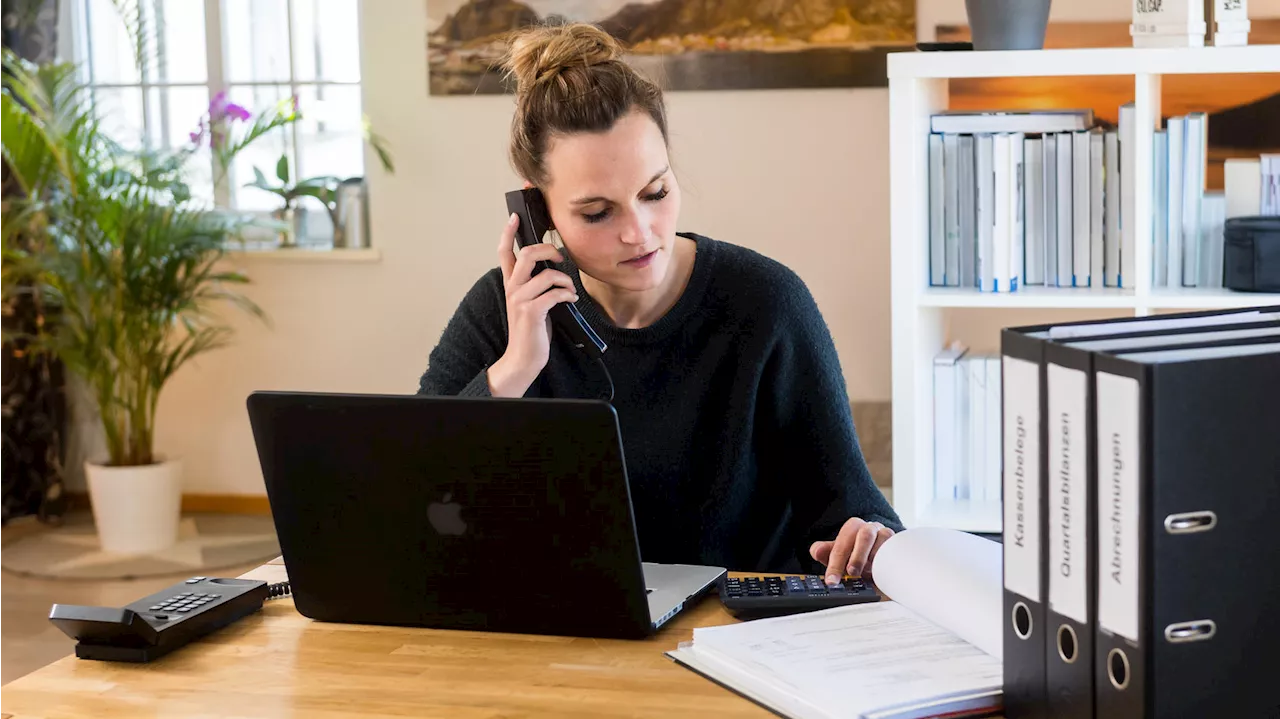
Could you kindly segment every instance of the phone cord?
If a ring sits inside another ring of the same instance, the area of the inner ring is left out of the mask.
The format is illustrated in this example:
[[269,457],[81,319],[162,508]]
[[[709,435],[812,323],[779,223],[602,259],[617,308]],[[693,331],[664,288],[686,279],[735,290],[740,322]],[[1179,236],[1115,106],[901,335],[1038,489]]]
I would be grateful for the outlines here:
[[609,393],[606,401],[611,402],[613,401],[615,392],[614,384],[611,376],[601,356],[597,356],[596,360],[603,371],[609,386]]

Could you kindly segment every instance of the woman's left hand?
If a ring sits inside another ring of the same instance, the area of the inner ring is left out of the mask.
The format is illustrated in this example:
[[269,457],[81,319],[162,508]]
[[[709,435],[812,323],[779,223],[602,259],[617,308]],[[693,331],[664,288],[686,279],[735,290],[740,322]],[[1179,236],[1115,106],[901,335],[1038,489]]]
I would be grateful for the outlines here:
[[854,576],[869,574],[876,554],[885,541],[894,535],[894,531],[878,522],[868,522],[860,518],[855,517],[849,519],[842,527],[834,541],[818,541],[811,546],[810,552],[815,561],[826,565],[826,584],[832,585],[840,582],[845,573]]

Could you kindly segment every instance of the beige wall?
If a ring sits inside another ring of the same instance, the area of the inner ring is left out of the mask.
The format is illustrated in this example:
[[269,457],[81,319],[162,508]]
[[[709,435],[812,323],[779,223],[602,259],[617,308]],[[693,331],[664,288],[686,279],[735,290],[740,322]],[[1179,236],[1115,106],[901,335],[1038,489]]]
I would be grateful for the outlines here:
[[[256,282],[250,294],[270,313],[273,329],[241,322],[235,345],[200,359],[180,373],[162,395],[157,441],[160,451],[185,458],[188,493],[261,493],[262,483],[244,407],[245,397],[256,388],[355,392],[412,392],[443,326],[472,282],[495,263],[494,245],[505,215],[502,193],[518,185],[504,154],[512,101],[506,97],[430,97],[427,92],[424,50],[425,14],[421,0],[380,0],[364,4],[366,112],[393,144],[398,170],[394,177],[372,176],[372,237],[383,258],[376,264],[284,263],[257,258],[239,261]],[[854,399],[888,399],[887,90],[684,93],[669,95],[673,161],[686,194],[680,227],[757,249],[793,267],[808,282],[833,332]]]
[[[414,391],[426,357],[463,293],[495,260],[493,247],[505,213],[501,193],[517,183],[504,154],[511,105],[509,97],[432,97],[427,94],[425,56],[426,18],[422,0],[366,0],[363,4],[365,111],[393,146],[399,171],[393,178],[372,172],[372,241],[382,252],[382,261],[372,264],[288,263],[258,258],[238,261],[256,282],[250,293],[270,315],[273,328],[242,322],[234,346],[198,360],[177,375],[162,397],[157,438],[159,452],[184,458],[188,493],[262,494],[262,481],[244,407],[246,395],[258,389],[407,393]],[[680,227],[757,249],[793,267],[809,285],[833,333],[853,400],[887,400],[890,395],[888,221],[887,90],[674,93],[669,96],[673,159],[686,194]],[[920,19],[939,18],[963,22],[963,2],[924,2]],[[1109,20],[1129,5],[1113,0],[1083,2]],[[101,444],[90,437],[86,449],[71,456],[72,487],[78,483],[74,466]],[[1055,18],[1065,6],[1079,20],[1080,4],[1056,2]],[[81,428],[93,426],[82,413]]]

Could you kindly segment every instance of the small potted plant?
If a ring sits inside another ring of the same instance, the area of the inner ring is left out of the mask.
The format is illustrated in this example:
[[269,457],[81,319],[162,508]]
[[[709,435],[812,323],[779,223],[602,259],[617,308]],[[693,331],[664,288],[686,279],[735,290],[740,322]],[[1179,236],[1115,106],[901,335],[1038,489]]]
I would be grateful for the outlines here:
[[283,202],[282,206],[272,211],[272,218],[283,224],[277,232],[277,242],[282,247],[296,247],[300,237],[304,236],[305,209],[297,207],[301,197],[315,197],[328,207],[328,200],[339,182],[338,178],[330,176],[320,176],[304,179],[294,183],[287,154],[282,154],[277,162],[275,176],[279,184],[271,183],[258,167],[253,168],[255,179],[244,186],[257,188],[275,195]]
[[191,359],[228,344],[233,333],[215,310],[226,303],[263,318],[262,310],[232,288],[249,280],[219,266],[229,246],[258,221],[212,207],[193,197],[186,182],[190,163],[206,139],[224,169],[235,154],[257,138],[295,120],[296,113],[278,108],[252,121],[248,113],[216,97],[190,145],[171,150],[129,149],[103,132],[85,87],[77,84],[75,67],[65,64],[34,66],[5,51],[2,101],[3,159],[21,195],[5,201],[3,231],[3,292],[36,292],[55,318],[30,335],[11,338],[27,352],[50,352],[87,385],[98,411],[108,455],[85,462],[90,498],[101,546],[106,551],[130,553],[155,551],[176,543],[181,498],[181,458],[160,456],[154,447],[156,409],[165,384]]
[[[333,230],[333,246],[340,247],[346,246],[342,216],[344,209],[341,205],[339,189],[345,183],[362,180],[355,178],[344,179],[333,175],[322,175],[310,177],[293,182],[293,174],[287,153],[282,154],[276,163],[275,178],[278,182],[271,181],[258,167],[254,167],[254,180],[245,185],[273,194],[281,200],[282,206],[272,211],[272,218],[284,224],[277,233],[277,242],[282,247],[296,247],[299,239],[303,234],[305,208],[299,207],[301,198],[310,197],[319,202],[328,213]],[[375,151],[383,169],[394,175],[394,166],[386,141],[372,130],[366,118],[363,126],[365,139]]]

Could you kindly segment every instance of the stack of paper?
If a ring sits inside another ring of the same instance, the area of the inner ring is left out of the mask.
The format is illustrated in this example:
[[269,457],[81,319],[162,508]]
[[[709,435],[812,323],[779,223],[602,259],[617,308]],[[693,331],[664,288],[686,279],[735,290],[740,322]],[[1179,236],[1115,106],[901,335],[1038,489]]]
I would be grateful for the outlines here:
[[800,719],[846,717],[894,719],[987,713],[1001,706],[1002,681],[1000,612],[1002,586],[999,544],[966,533],[934,528],[916,528],[897,535],[883,545],[875,561],[877,586],[894,600],[724,626],[695,629],[693,639],[668,655],[674,660],[783,715]]

